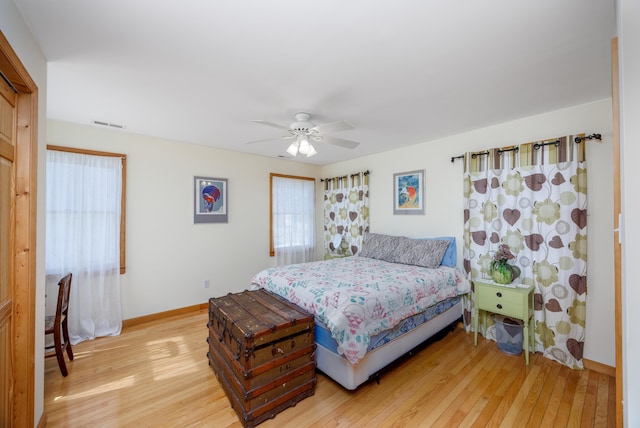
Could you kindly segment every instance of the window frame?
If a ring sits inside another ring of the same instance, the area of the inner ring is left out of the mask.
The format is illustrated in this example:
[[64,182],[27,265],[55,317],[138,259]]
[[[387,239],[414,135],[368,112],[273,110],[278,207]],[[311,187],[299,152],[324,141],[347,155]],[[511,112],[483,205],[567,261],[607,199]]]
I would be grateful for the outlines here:
[[46,149],[49,150],[96,156],[114,157],[118,157],[121,159],[122,167],[122,178],[120,223],[120,274],[126,273],[126,154],[91,150],[87,149],[76,148],[54,145],[47,145]]
[[[275,255],[274,241],[273,218],[273,179],[274,177],[290,179],[311,181],[315,182],[315,178],[309,177],[290,175],[274,173],[270,173],[269,187],[270,189],[269,196],[270,194],[269,205],[269,224],[270,246],[270,257],[274,257]],[[315,198],[314,203],[315,205]]]

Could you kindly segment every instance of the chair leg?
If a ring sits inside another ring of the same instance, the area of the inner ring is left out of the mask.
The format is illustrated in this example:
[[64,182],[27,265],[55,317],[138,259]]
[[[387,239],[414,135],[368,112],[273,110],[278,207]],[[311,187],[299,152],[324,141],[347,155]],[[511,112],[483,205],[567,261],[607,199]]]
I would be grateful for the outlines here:
[[54,344],[56,356],[61,373],[65,378],[68,374],[68,373],[64,359],[64,356],[62,347],[60,329],[56,329],[54,332]]
[[67,319],[65,317],[65,319],[62,323],[63,336],[64,342],[69,360],[73,360],[74,358],[73,352],[71,346],[70,340],[69,339],[69,335],[67,323]]

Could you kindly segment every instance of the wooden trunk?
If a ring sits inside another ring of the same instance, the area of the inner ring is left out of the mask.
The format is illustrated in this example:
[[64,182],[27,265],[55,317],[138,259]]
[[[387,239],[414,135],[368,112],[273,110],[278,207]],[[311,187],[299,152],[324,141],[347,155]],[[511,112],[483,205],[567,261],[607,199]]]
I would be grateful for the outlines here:
[[275,295],[264,290],[243,292],[209,300],[208,342],[209,346],[208,357],[209,363],[245,428],[252,427],[275,415],[305,398],[314,394],[316,385],[315,366],[314,319],[311,314]]

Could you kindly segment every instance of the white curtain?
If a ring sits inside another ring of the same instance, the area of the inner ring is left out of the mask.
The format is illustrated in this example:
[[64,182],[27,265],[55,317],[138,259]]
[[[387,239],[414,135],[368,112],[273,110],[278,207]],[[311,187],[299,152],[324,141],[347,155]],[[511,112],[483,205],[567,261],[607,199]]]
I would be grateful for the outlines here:
[[122,178],[121,173],[122,163],[119,157],[97,156],[50,150],[47,150],[46,224],[46,265],[47,275],[62,275],[66,272],[73,272],[69,310],[69,329],[71,344],[101,336],[116,335],[120,334],[122,322],[120,292],[120,221]]
[[311,180],[272,176],[272,211],[274,248],[277,266],[314,261],[315,259],[315,182]]

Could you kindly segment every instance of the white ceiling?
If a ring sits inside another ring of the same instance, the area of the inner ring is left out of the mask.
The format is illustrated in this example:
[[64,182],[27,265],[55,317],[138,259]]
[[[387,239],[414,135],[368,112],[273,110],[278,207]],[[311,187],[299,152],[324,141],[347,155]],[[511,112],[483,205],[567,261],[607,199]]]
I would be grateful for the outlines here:
[[[419,143],[511,120],[610,97],[610,43],[615,34],[614,0],[393,0],[180,0],[15,0],[49,61],[47,114],[48,118],[91,125],[95,120],[123,125],[130,132],[272,157],[283,156],[289,142],[278,139],[284,132],[250,121],[260,119],[288,125],[297,111],[309,112],[317,125],[344,119],[356,128],[332,134],[337,137],[361,142],[359,147],[353,150],[317,143],[317,156],[295,160],[322,165]],[[272,137],[279,140],[250,144],[245,142]]]

